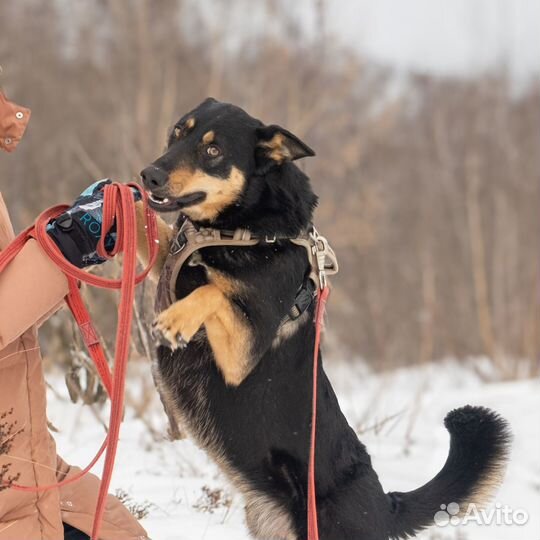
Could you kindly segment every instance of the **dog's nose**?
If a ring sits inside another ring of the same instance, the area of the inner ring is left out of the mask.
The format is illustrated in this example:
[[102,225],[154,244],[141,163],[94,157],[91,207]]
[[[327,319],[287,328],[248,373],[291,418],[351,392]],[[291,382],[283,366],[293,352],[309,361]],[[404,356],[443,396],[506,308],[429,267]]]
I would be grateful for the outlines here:
[[156,189],[162,187],[168,182],[169,176],[167,172],[160,168],[153,165],[149,166],[141,171],[140,175],[143,181],[144,186],[149,190]]

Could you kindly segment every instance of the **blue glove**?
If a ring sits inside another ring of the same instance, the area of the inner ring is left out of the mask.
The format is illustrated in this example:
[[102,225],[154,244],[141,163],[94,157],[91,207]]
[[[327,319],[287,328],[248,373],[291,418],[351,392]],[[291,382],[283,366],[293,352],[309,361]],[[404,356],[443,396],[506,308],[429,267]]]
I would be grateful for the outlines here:
[[[103,202],[104,198],[103,191],[104,186],[111,183],[111,179],[104,179],[94,183],[85,190],[81,194],[75,201],[72,207],[49,223],[47,231],[68,261],[80,268],[103,263],[107,260],[97,254],[97,246],[101,237],[103,213]],[[116,224],[114,224],[105,238],[105,247],[107,251],[112,251],[116,241]],[[140,193],[133,188],[134,197],[136,201],[141,199]]]

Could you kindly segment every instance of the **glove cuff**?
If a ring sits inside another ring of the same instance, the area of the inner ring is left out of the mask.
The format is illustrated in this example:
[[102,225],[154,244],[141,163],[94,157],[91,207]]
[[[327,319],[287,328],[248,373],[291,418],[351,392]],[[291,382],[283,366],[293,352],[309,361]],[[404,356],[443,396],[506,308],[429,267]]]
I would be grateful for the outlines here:
[[69,215],[65,214],[54,221],[52,225],[47,232],[54,241],[64,256],[70,263],[79,268],[83,268],[93,264],[87,255],[93,251],[86,238],[85,232],[81,230],[81,228],[77,221],[72,219]]

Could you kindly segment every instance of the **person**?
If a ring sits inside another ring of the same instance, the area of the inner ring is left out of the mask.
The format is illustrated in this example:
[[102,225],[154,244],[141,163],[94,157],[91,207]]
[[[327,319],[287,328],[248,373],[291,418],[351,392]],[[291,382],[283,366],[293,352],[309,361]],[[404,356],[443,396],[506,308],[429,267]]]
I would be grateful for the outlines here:
[[[46,411],[46,388],[37,335],[39,326],[61,307],[68,290],[66,277],[52,263],[34,240],[29,240],[23,249],[0,275],[0,540],[82,540],[90,537],[100,480],[91,474],[62,487],[40,492],[26,492],[8,488],[10,482],[30,486],[48,485],[71,477],[79,472],[79,468],[67,464],[57,455],[54,440],[48,430]],[[78,221],[81,198],[67,214],[51,225],[49,232],[68,259],[82,267],[103,261],[96,259],[95,248],[98,238],[87,235]],[[148,540],[146,531],[115,496],[109,495],[100,535],[100,540]],[[0,150],[13,152],[23,136],[30,117],[30,111],[9,101],[0,89]],[[15,237],[6,206],[0,192],[0,252]],[[82,196],[92,198],[94,211],[99,218],[102,182],[92,186]]]

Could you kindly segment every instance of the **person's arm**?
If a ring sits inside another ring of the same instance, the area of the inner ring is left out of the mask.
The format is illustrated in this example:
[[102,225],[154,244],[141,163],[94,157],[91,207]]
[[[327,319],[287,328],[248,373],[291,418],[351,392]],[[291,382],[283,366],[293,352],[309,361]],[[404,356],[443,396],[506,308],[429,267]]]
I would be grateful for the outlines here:
[[[64,298],[68,290],[67,281],[63,273],[56,268],[34,240],[29,240],[22,250],[0,275],[0,350],[18,338],[29,328],[42,322],[61,306]],[[0,249],[4,248],[14,237],[7,210],[0,194]]]
[[[0,350],[16,339],[32,326],[38,324],[44,320],[61,305],[63,299],[67,292],[67,281],[64,275],[53,265],[34,240],[30,240],[12,262],[0,275]],[[7,100],[0,90],[0,149],[9,152],[15,150],[24,133],[30,118],[30,110]],[[15,237],[6,207],[0,194],[0,251]]]
[[[67,280],[64,275],[49,259],[34,240],[29,240],[23,249],[0,275],[0,350],[24,333],[27,329],[41,323],[60,307],[68,289]],[[103,202],[103,188],[111,180],[101,180],[88,187],[76,200],[72,207],[51,222],[47,230],[67,260],[77,267],[81,268],[102,263],[106,261],[96,252],[101,233]],[[0,199],[0,250],[13,238],[13,235],[6,208]],[[105,238],[106,249],[113,249],[116,239],[115,225]],[[134,196],[136,200],[140,199],[140,194],[134,190]]]
[[9,152],[13,152],[20,141],[25,131],[30,118],[31,111],[27,108],[18,105],[12,102],[8,101],[0,89],[0,149]]

